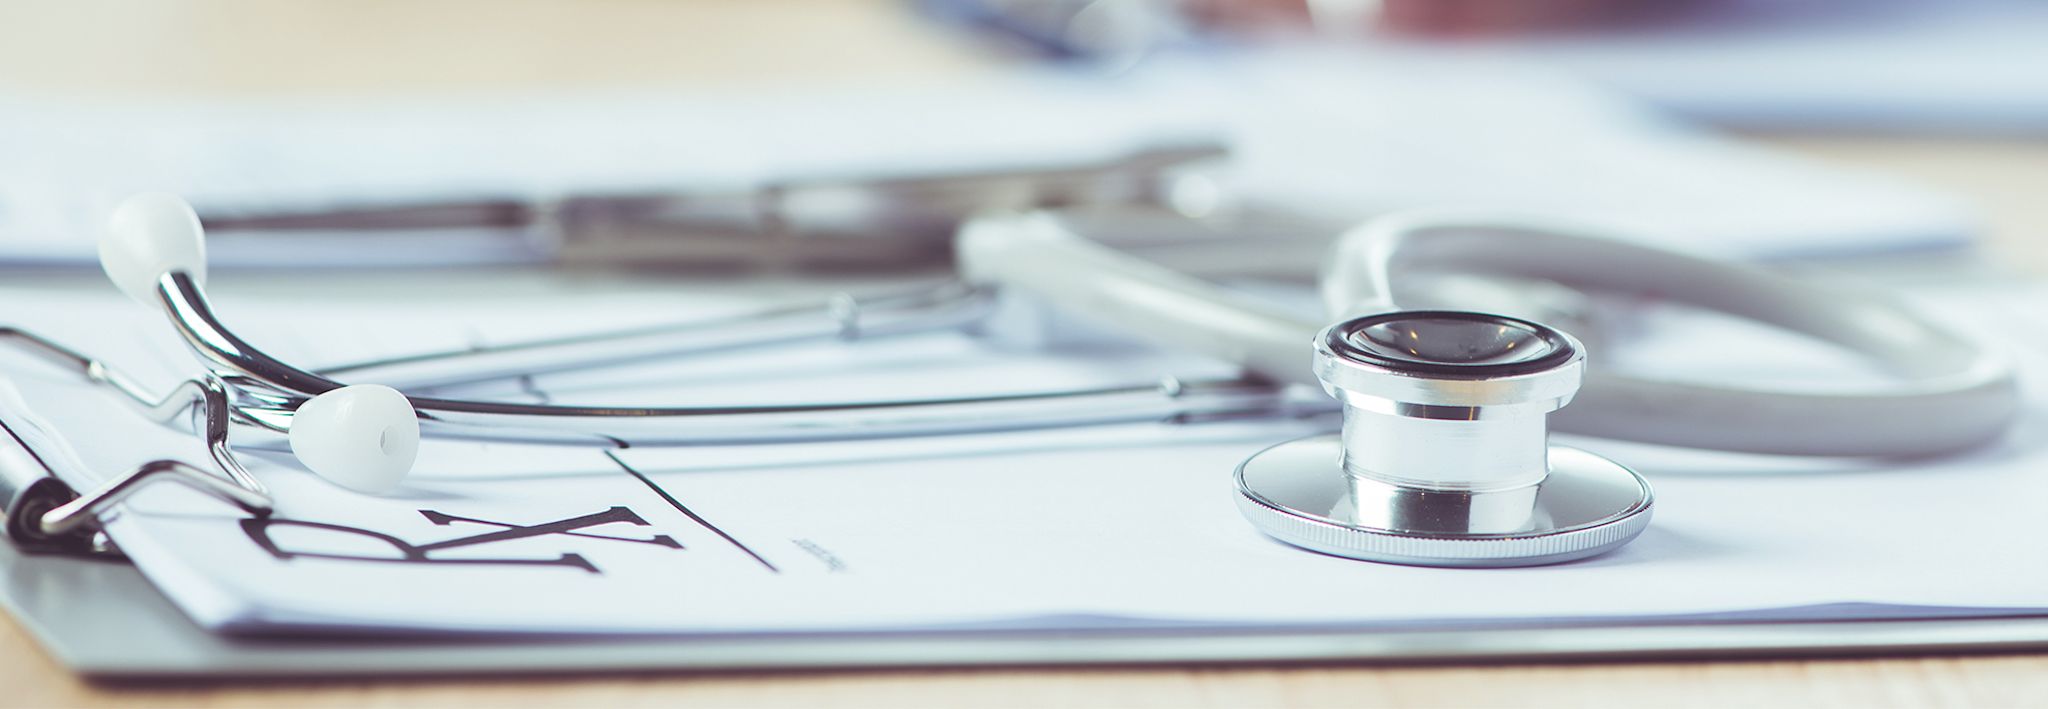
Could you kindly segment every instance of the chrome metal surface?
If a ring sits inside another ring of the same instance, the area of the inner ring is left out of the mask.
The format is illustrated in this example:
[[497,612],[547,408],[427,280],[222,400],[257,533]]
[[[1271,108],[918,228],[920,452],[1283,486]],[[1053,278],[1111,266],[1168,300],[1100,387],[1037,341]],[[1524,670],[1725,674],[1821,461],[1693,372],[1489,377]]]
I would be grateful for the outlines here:
[[[1327,328],[1315,340],[1314,370],[1328,392],[1354,407],[1395,415],[1465,421],[1496,417],[1516,418],[1553,411],[1567,404],[1583,378],[1583,347],[1573,338],[1554,329],[1517,318],[1456,311],[1403,311],[1353,319]],[[1491,334],[1486,330],[1534,333],[1531,340],[1542,354],[1519,360],[1504,353],[1522,340]],[[1395,328],[1409,344],[1404,350],[1378,343],[1366,333],[1381,333]],[[1497,345],[1503,352],[1484,352]]]
[[209,377],[199,388],[199,399],[193,412],[194,428],[202,432],[210,457],[222,472],[247,491],[262,495],[268,495],[268,489],[240,463],[234,452],[229,438],[233,413],[226,385],[217,377]]
[[[1237,468],[1238,508],[1255,527],[1280,541],[1326,554],[1379,562],[1442,567],[1496,567],[1553,564],[1590,557],[1615,549],[1638,536],[1652,519],[1653,495],[1647,483],[1635,473],[1603,457],[1572,448],[1554,445],[1549,451],[1550,473],[1531,494],[1532,512],[1521,529],[1495,532],[1459,531],[1464,521],[1487,514],[1485,494],[1408,490],[1361,502],[1353,479],[1340,471],[1336,463],[1345,446],[1337,435],[1323,435],[1283,443],[1254,455]],[[1401,510],[1397,518],[1361,516],[1361,511]]]
[[160,423],[170,422],[183,413],[202,396],[201,383],[194,381],[183,382],[168,395],[158,396],[110,365],[40,335],[13,327],[0,327],[0,342],[12,345],[18,349],[35,355],[49,363],[84,377],[93,382],[113,389],[124,395],[124,399],[150,420]]
[[[98,533],[102,522],[114,507],[139,490],[162,481],[185,485],[258,515],[268,514],[273,507],[269,495],[260,487],[244,487],[242,481],[218,476],[182,462],[158,459],[119,476],[81,497],[58,473],[60,467],[71,480],[99,477],[77,468],[80,464],[62,439],[37,421],[32,420],[0,421],[0,511],[5,514],[4,526],[8,539],[24,550],[85,555],[116,553]],[[208,410],[217,413],[215,425],[223,432],[216,459],[227,469],[241,471],[223,439],[229,409],[224,405],[209,405]]]
[[229,438],[231,423],[239,419],[231,394],[236,393],[218,377],[182,381],[167,395],[157,396],[111,365],[36,334],[11,327],[0,329],[0,342],[9,342],[83,376],[91,382],[122,393],[121,400],[131,405],[147,419],[160,424],[174,424],[188,415],[189,430],[203,437],[211,457],[222,472],[244,488],[259,495],[268,494],[264,485],[244,468],[234,454]]
[[1315,371],[1329,393],[1344,405],[1342,433],[1287,443],[1259,453],[1238,468],[1240,510],[1263,532],[1290,543],[1331,554],[1376,561],[1439,566],[1507,566],[1555,563],[1601,553],[1635,537],[1647,522],[1652,498],[1647,484],[1631,471],[1599,456],[1547,444],[1547,415],[1570,401],[1583,375],[1584,353],[1576,340],[1552,328],[1515,318],[1454,311],[1407,311],[1356,318],[1327,328],[1316,340]]
[[32,353],[55,365],[76,371],[83,375],[94,362],[91,358],[60,344],[27,331],[12,327],[0,326],[0,342],[5,342]]
[[115,506],[142,489],[161,482],[176,483],[233,504],[247,512],[258,515],[268,515],[274,506],[267,494],[250,490],[193,466],[175,460],[158,460],[150,462],[42,515],[40,525],[44,533],[53,536],[61,536],[96,528],[102,516]]
[[1409,311],[1357,318],[1327,328],[1316,340],[1314,367],[1327,392],[1345,405],[1343,469],[1352,476],[1397,487],[1462,492],[1503,492],[1540,483],[1546,471],[1547,414],[1568,402],[1583,376],[1584,354],[1576,341],[1552,328],[1514,318],[1452,311]]

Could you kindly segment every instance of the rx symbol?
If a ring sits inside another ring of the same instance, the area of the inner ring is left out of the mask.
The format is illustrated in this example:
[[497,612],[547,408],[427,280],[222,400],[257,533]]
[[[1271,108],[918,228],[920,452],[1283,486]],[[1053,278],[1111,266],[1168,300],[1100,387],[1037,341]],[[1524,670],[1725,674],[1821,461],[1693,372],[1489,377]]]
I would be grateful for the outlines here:
[[[665,534],[644,538],[623,537],[585,532],[587,528],[616,523],[645,527],[650,524],[627,507],[613,507],[601,512],[531,525],[523,525],[454,515],[432,510],[418,510],[433,525],[446,527],[458,523],[492,526],[499,530],[425,544],[415,544],[385,533],[343,525],[278,518],[254,518],[241,520],[241,527],[253,542],[277,559],[311,558],[370,562],[438,564],[481,564],[531,566],[568,566],[599,574],[595,566],[580,554],[564,553],[553,559],[476,558],[436,558],[434,552],[554,535],[625,543],[644,544],[675,549],[684,549],[680,542]],[[299,527],[354,535],[378,541],[392,548],[398,556],[377,556],[292,550],[284,548],[271,535],[276,527]]]

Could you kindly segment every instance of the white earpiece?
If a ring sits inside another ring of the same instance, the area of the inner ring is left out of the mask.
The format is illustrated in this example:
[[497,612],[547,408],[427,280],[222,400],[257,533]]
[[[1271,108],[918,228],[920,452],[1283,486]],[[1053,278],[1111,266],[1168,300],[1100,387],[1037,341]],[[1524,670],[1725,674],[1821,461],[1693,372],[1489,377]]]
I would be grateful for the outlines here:
[[293,416],[289,431],[290,447],[301,463],[320,476],[343,487],[374,494],[395,490],[415,461],[421,437],[418,419],[408,398],[397,390],[381,385],[352,385],[329,391],[302,403]]
[[195,212],[183,199],[167,193],[143,193],[128,198],[112,213],[107,231],[99,243],[100,264],[112,282],[129,297],[151,307],[157,306],[156,286],[161,276],[168,271],[183,270],[203,286],[207,267],[203,229]]

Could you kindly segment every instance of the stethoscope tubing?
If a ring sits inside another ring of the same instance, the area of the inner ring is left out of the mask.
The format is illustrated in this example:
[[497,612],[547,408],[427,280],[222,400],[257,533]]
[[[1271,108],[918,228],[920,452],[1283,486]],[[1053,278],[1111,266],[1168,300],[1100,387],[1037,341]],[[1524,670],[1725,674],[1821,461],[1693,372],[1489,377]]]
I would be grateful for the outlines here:
[[[2020,395],[2014,367],[2003,354],[1882,295],[1803,282],[1752,267],[1631,244],[1594,227],[1525,216],[1451,212],[1409,212],[1378,218],[1339,237],[1320,283],[1329,322],[1413,308],[1398,287],[1404,274],[1441,271],[1544,280],[1589,293],[1644,295],[1743,317],[1815,337],[1872,359],[1900,380],[1884,390],[1812,393],[1658,380],[1592,366],[1574,405],[1558,413],[1553,424],[1561,432],[1695,448],[1782,455],[1899,457],[1942,454],[1979,446],[2004,434],[2019,411]],[[1270,380],[1312,384],[1305,345],[1325,322],[1305,320],[1236,292],[1090,242],[1043,214],[1022,214],[970,223],[957,243],[963,270],[971,281],[1003,284],[1146,338],[1236,364]]]
[[[730,407],[571,406],[416,396],[410,399],[427,434],[460,438],[616,445],[703,445],[866,439],[1221,417],[1317,415],[1336,408],[1286,384],[1315,384],[1307,364],[1310,341],[1324,323],[1081,238],[1044,213],[977,218],[956,239],[961,273],[969,287],[878,302],[873,312],[859,312],[858,301],[830,303],[824,313],[788,311],[723,323],[727,341],[709,333],[718,328],[682,326],[505,348],[506,361],[476,369],[474,379],[539,368],[632,361],[672,353],[814,338],[955,328],[986,315],[982,299],[991,288],[1023,294],[1151,341],[1243,366],[1254,378],[943,399]],[[1398,284],[1405,273],[1444,270],[1550,281],[1588,292],[1649,294],[1806,333],[1866,355],[1900,375],[1899,385],[1878,392],[1808,393],[1656,380],[1594,368],[1573,406],[1559,413],[1555,428],[1565,432],[1688,447],[1790,455],[1905,456],[1943,453],[1983,444],[2001,434],[2018,412],[2019,396],[2013,369],[2000,355],[1881,296],[1804,283],[1761,270],[1627,243],[1580,225],[1484,214],[1412,213],[1379,218],[1339,238],[1321,284],[1330,319],[1405,309]],[[157,295],[174,328],[230,389],[239,422],[280,433],[289,429],[292,410],[306,399],[344,386],[344,381],[283,362],[239,337],[214,312],[198,279],[175,270],[159,278]],[[458,361],[462,355],[446,353],[346,367],[335,374],[365,375],[409,363]],[[566,349],[587,350],[579,357],[546,361]]]
[[[1303,417],[1335,412],[1336,406],[1297,390],[1248,379],[1163,380],[1153,384],[963,397],[788,405],[698,407],[580,406],[408,396],[421,421],[423,433],[475,440],[531,441],[613,447],[640,445],[728,445],[947,435],[1160,421],[1167,422],[1250,417]],[[233,403],[240,420],[279,434],[289,431],[292,410],[309,398],[344,387],[345,383],[274,358],[239,336],[216,315],[199,283],[187,273],[171,272],[161,279],[158,292],[175,327],[221,381],[231,382],[239,395]],[[925,323],[929,330],[953,325],[952,317]],[[606,337],[585,342],[563,341],[564,346],[602,345]],[[388,361],[345,368],[359,371],[394,363]],[[628,339],[650,333],[628,332],[618,337]],[[612,361],[600,356],[591,365]]]

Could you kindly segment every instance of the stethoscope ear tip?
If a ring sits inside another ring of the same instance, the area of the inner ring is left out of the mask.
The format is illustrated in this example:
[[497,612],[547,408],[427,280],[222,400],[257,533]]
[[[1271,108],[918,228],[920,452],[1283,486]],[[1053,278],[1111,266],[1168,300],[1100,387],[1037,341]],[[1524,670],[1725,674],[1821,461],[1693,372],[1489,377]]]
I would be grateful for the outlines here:
[[128,296],[149,306],[156,306],[158,281],[166,272],[183,271],[202,284],[207,270],[203,227],[193,208],[180,197],[167,193],[151,192],[130,196],[114,210],[99,245],[100,263],[111,281]]
[[376,494],[391,492],[400,484],[415,462],[421,437],[418,419],[411,402],[399,391],[383,385],[352,385],[325,392],[301,404],[293,415],[289,431],[290,446],[297,459],[310,470],[333,483],[360,492]]

